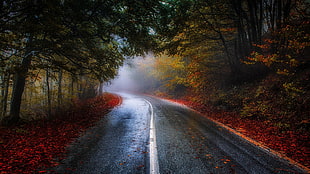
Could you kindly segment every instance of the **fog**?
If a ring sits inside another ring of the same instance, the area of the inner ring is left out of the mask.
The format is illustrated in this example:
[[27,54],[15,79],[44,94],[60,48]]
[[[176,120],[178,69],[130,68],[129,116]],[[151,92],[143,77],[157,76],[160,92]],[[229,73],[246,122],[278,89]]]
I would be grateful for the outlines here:
[[125,64],[119,69],[118,74],[118,76],[114,79],[107,83],[105,85],[104,89],[107,91],[137,91],[139,88],[139,84],[133,78],[134,67],[131,65]]
[[125,61],[123,66],[119,68],[118,74],[116,78],[105,84],[104,85],[104,90],[106,91],[117,92],[148,92],[154,88],[154,84],[156,84],[156,80],[152,79],[149,75],[152,63],[155,57],[151,54],[149,54],[143,57],[137,57],[129,59]]

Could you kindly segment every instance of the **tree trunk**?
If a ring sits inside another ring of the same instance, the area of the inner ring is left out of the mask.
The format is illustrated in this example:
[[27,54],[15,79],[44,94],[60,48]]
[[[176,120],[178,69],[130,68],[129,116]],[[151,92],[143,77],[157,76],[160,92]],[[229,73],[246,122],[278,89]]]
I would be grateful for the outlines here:
[[276,3],[276,7],[277,11],[276,16],[276,27],[277,29],[281,28],[282,22],[282,18],[283,20],[282,15],[282,4],[281,0],[277,0],[275,1]]
[[102,81],[100,81],[98,92],[98,95],[102,95],[103,93],[103,89],[104,91],[103,87],[104,89],[104,82]]
[[2,86],[3,88],[1,92],[1,93],[3,97],[2,96],[1,107],[1,111],[2,111],[0,116],[1,118],[5,117],[7,110],[7,104],[9,89],[10,83],[9,85],[10,79],[10,74],[7,74],[3,75],[3,86]]
[[48,120],[51,116],[51,97],[50,82],[49,77],[50,75],[48,67],[46,70],[46,85],[47,99],[47,103],[48,109],[47,107]]
[[31,52],[29,52],[27,51],[23,59],[20,67],[17,71],[15,75],[14,83],[13,85],[12,98],[10,106],[10,113],[8,118],[4,119],[4,124],[8,125],[17,123],[19,121],[20,117],[20,111],[22,96],[24,91],[27,74],[30,66],[32,57]]
[[70,92],[72,99],[75,94],[74,91],[74,87],[75,79],[74,75],[71,75],[71,79]]
[[4,94],[3,99],[3,117],[7,114],[7,110],[8,102],[7,104],[9,92],[10,82],[10,76],[12,75],[8,74],[6,81]]
[[256,12],[255,8],[257,4],[255,4],[256,2],[252,0],[248,0],[249,19],[249,24],[248,29],[249,27],[249,33],[248,33],[250,41],[251,46],[252,44],[257,42],[257,31],[256,20],[255,15],[256,17]]
[[290,14],[292,6],[292,1],[290,0],[288,0],[284,7],[283,12],[284,24],[286,24]]
[[58,107],[57,105],[58,110],[60,110],[62,102],[62,70],[60,69],[58,73],[58,90],[57,99],[57,103]]
[[3,113],[3,109],[4,97],[2,96],[6,95],[4,93],[5,89],[4,91],[5,85],[5,79],[4,81],[5,77],[5,73],[3,73],[0,77],[0,85],[1,83],[0,89],[1,93],[0,100],[1,98],[0,105],[0,120],[2,119]]

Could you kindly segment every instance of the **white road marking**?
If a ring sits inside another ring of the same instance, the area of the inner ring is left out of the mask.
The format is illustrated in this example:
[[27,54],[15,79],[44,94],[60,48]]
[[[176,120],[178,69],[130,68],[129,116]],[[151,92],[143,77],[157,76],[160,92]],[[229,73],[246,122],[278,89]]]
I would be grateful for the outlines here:
[[150,128],[150,135],[149,139],[150,143],[149,149],[150,165],[150,174],[159,174],[158,154],[157,151],[156,136],[156,132],[154,116],[153,107],[151,103],[147,100],[145,98],[145,100],[149,105],[151,109],[151,113]]

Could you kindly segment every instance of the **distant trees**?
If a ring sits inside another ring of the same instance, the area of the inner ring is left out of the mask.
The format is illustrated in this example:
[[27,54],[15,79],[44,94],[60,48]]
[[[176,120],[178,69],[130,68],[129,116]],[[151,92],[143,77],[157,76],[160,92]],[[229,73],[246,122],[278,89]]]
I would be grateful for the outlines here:
[[[176,36],[167,43],[166,48],[173,54],[180,53],[185,50],[191,45],[199,45],[207,41],[212,41],[218,43],[217,48],[225,53],[226,61],[232,74],[232,78],[240,76],[244,71],[248,71],[248,67],[244,69],[243,61],[254,51],[262,51],[256,45],[263,44],[263,39],[269,36],[274,32],[280,30],[293,22],[295,27],[307,19],[307,4],[302,0],[287,0],[283,1],[275,0],[257,0],[253,1],[245,0],[239,0],[235,1],[229,0],[205,1],[192,1],[179,1],[175,2],[175,9],[171,16],[176,15],[173,19],[171,23],[178,26],[170,30]],[[183,10],[184,14],[174,14]],[[183,17],[183,21],[180,22],[180,17]],[[169,37],[172,35],[166,35]]]
[[[0,3],[1,16],[0,25],[0,70],[1,76],[0,80],[1,88],[1,117],[5,116],[7,112],[7,104],[10,104],[10,115],[4,119],[4,122],[13,123],[19,120],[23,94],[24,94],[25,86],[29,84],[29,79],[35,79],[32,84],[37,86],[36,82],[43,77],[45,78],[45,89],[47,97],[48,113],[50,113],[52,92],[55,87],[55,83],[58,82],[58,105],[62,103],[64,77],[69,78],[72,76],[72,82],[65,82],[71,85],[71,92],[73,93],[75,84],[83,79],[87,82],[87,88],[94,88],[93,83],[89,83],[90,79],[95,79],[101,82],[105,81],[115,76],[118,68],[123,63],[123,56],[129,55],[140,54],[154,46],[150,32],[151,26],[155,23],[152,23],[152,17],[157,13],[155,7],[159,5],[157,1],[151,1],[139,2],[100,0],[93,1],[87,0],[80,1],[66,0],[29,0],[21,0],[15,1],[5,0]],[[85,91],[86,86],[80,83],[80,91]]]
[[162,92],[166,92],[168,95],[170,91],[176,95],[177,91],[184,92],[183,90],[188,86],[188,80],[186,79],[187,75],[187,69],[186,64],[182,58],[183,57],[177,56],[168,56],[163,54],[163,55],[158,56],[153,60],[154,62],[148,66],[152,67],[150,71],[146,72],[149,75],[158,80],[161,85],[162,86],[158,86],[158,91],[162,90]]
[[[298,68],[305,67],[309,62],[308,56],[305,56],[306,48],[309,48],[309,3],[303,0],[217,0],[203,1],[181,0],[179,1],[169,1],[168,4],[171,9],[168,13],[169,19],[165,19],[171,24],[167,25],[165,32],[158,32],[166,38],[161,46],[174,60],[178,57],[185,67],[181,73],[185,79],[192,79],[193,86],[187,86],[187,88],[197,92],[197,96],[202,96],[206,99],[217,93],[219,88],[242,84],[246,82],[257,80],[269,72],[277,72],[282,75],[294,73]],[[172,75],[170,71],[167,75]]]

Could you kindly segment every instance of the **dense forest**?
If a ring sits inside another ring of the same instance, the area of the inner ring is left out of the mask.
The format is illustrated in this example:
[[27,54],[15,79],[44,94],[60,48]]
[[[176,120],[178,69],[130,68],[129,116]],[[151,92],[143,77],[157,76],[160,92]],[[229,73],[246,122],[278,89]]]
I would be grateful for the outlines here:
[[242,117],[263,120],[271,120],[275,126],[283,130],[295,130],[306,131],[309,123],[309,50],[310,42],[309,3],[303,1],[285,0],[281,1],[273,0],[260,0],[250,1],[242,0],[236,1],[220,0],[218,1],[187,1],[171,2],[171,6],[175,7],[171,16],[169,35],[164,32],[165,38],[160,45],[163,50],[153,61],[144,62],[142,66],[139,66],[138,71],[149,74],[146,80],[153,83],[147,88],[158,95],[189,100],[201,106],[210,106],[239,113]]
[[[19,164],[29,171],[34,170],[40,165],[53,166],[56,152],[55,148],[59,147],[58,155],[64,153],[63,147],[71,141],[72,136],[60,132],[73,132],[76,138],[79,134],[78,130],[85,130],[101,117],[107,110],[120,103],[122,99],[110,94],[100,95],[105,84],[117,76],[118,69],[129,59],[136,56],[149,55],[135,67],[133,78],[140,80],[144,85],[138,92],[152,93],[158,96],[186,101],[201,112],[214,113],[215,117],[224,117],[244,123],[252,120],[257,125],[250,128],[252,131],[266,129],[278,130],[269,139],[283,132],[282,139],[288,139],[291,147],[281,146],[282,150],[290,149],[291,156],[309,166],[305,139],[309,141],[310,89],[309,81],[310,73],[310,3],[305,0],[1,0],[0,5],[0,114],[1,130],[0,144],[2,155],[7,157],[0,160],[0,164],[6,165],[2,171],[22,171]],[[68,118],[59,121],[59,117],[67,114]],[[42,148],[49,156],[42,156]],[[26,158],[18,154],[18,150],[22,151]],[[271,140],[270,145],[280,146]],[[34,159],[28,163],[24,164],[28,158]],[[23,148],[32,143],[33,147]],[[7,126],[18,125],[11,129]],[[26,127],[22,123],[31,123]],[[91,115],[96,115],[90,122]],[[21,141],[17,144],[10,141]]]
[[[147,82],[146,91],[162,97],[177,99],[202,113],[209,118],[225,124],[240,132],[297,161],[303,165],[309,167],[309,153],[307,142],[309,142],[310,88],[309,78],[310,74],[310,7],[310,3],[302,0],[225,0],[209,1],[200,0],[196,1],[173,1],[167,2],[174,9],[169,11],[171,16],[168,27],[169,32],[165,29],[157,33],[165,38],[160,41],[161,52],[152,61],[142,61],[136,70],[139,77]],[[145,72],[148,76],[141,77]]]

